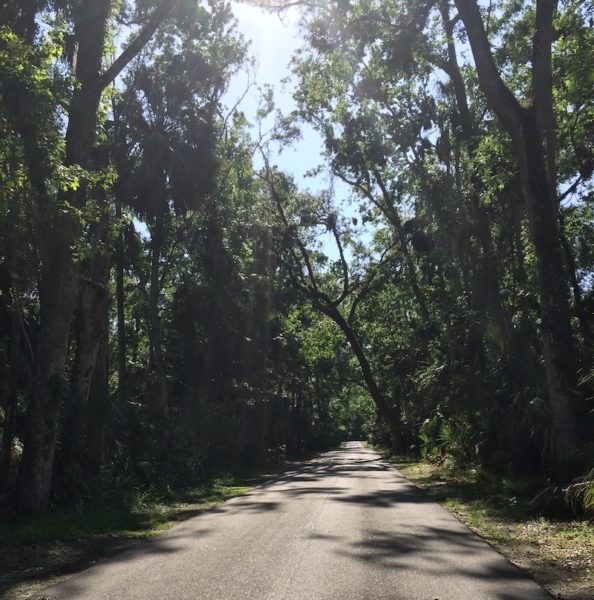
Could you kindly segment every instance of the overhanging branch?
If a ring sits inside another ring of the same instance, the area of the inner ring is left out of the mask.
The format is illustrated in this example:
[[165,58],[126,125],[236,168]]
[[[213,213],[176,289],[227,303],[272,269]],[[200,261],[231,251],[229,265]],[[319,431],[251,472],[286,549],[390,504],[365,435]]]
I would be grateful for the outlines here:
[[99,77],[97,81],[97,86],[101,91],[110,84],[123,70],[142,50],[149,41],[155,32],[171,11],[181,0],[163,0],[161,4],[154,10],[149,20],[141,30],[137,36],[121,53],[110,66]]

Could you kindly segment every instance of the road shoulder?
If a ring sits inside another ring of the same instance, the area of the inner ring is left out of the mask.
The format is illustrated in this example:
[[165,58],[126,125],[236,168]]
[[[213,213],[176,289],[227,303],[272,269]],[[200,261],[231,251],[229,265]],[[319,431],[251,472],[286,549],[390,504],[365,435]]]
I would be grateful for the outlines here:
[[424,461],[401,457],[388,459],[391,465],[471,529],[511,562],[533,578],[556,598],[563,600],[591,600],[594,596],[594,523],[590,521],[572,521],[530,516],[523,511],[521,504],[526,500],[503,489],[494,494],[492,488],[497,482],[487,485],[473,481],[473,473],[457,474]]

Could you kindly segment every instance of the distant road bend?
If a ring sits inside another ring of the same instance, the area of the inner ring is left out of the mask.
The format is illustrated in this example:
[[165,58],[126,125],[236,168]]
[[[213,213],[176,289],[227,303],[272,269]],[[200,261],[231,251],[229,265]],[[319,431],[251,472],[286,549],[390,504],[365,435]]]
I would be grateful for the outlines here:
[[545,591],[384,462],[379,455],[352,441],[341,450],[325,453],[278,478],[197,517],[190,519],[148,542],[101,563],[38,595],[57,600],[166,600],[304,599],[360,600],[375,599],[432,600],[551,600]]

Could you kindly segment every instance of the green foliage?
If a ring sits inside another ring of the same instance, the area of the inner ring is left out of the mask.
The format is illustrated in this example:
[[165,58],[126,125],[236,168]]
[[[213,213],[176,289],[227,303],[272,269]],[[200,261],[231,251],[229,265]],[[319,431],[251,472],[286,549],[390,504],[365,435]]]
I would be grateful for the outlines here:
[[496,476],[478,468],[466,469],[454,468],[446,464],[440,465],[403,457],[395,457],[391,461],[402,473],[499,550],[504,555],[528,561],[541,573],[547,573],[547,581],[563,585],[547,587],[551,593],[558,593],[570,582],[587,590],[591,580],[590,568],[594,535],[594,524],[588,520],[578,521],[566,518],[559,518],[559,514],[548,514],[533,501],[536,494],[547,483],[538,478]]
[[173,492],[163,492],[135,487],[124,495],[120,492],[109,495],[105,493],[100,501],[83,506],[76,510],[61,511],[33,519],[26,519],[13,515],[10,521],[4,520],[0,526],[0,547],[12,547],[24,544],[41,544],[57,541],[70,541],[105,534],[122,538],[143,538],[155,535],[169,528],[179,521],[206,510],[229,499],[246,493],[250,488],[243,479],[227,476],[226,478],[216,479],[206,485]]
[[[22,23],[8,4],[0,8],[6,22],[0,29],[0,404],[5,445],[1,462],[9,503],[17,476],[47,310],[62,304],[61,289],[48,298],[48,264],[67,282],[69,258],[76,275],[70,300],[77,306],[59,370],[70,379],[59,417],[53,490],[55,504],[83,508],[98,497],[141,512],[155,501],[140,490],[204,484],[231,466],[272,462],[365,435],[375,444],[394,445],[446,466],[504,473],[537,472],[549,478],[556,431],[543,361],[542,315],[536,271],[537,248],[532,245],[516,158],[508,135],[501,127],[483,95],[461,22],[444,3],[333,1],[315,6],[304,15],[304,45],[292,62],[297,110],[288,116],[276,112],[272,90],[264,90],[258,119],[277,116],[271,139],[258,141],[266,167],[259,173],[254,165],[254,142],[243,114],[226,115],[223,98],[232,76],[250,64],[247,42],[235,31],[230,4],[181,2],[99,103],[88,163],[67,162],[66,140],[72,102],[85,86],[77,79],[73,16],[68,3],[41,3],[32,23]],[[593,137],[591,7],[572,0],[560,2],[555,18],[552,69],[559,215],[580,374],[575,412],[586,436],[591,433],[594,231],[592,207]],[[532,103],[531,54],[534,6],[516,1],[495,3],[488,22],[497,70],[525,107]],[[289,147],[305,122],[324,138],[326,166],[351,192],[343,204],[331,192],[309,193],[266,161],[271,144]],[[113,51],[120,22],[141,26],[157,3],[113,1],[104,42],[106,54]],[[591,510],[591,475],[566,490],[571,505]]]
[[594,515],[594,469],[588,473],[579,481],[570,485],[565,491],[565,499],[568,504],[574,513],[578,514],[582,513],[589,516]]

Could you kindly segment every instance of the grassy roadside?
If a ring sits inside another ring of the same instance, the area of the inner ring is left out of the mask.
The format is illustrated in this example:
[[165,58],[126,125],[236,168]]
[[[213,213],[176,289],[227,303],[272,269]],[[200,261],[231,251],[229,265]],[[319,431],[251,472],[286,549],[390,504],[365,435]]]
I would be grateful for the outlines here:
[[87,506],[79,511],[72,510],[53,513],[33,519],[24,519],[11,514],[0,514],[0,598],[4,600],[22,600],[50,585],[64,579],[104,558],[111,556],[145,539],[158,534],[181,521],[197,515],[229,499],[245,493],[270,476],[248,474],[240,476],[227,476],[214,480],[208,485],[165,494],[136,490],[126,496]]
[[402,457],[391,457],[390,461],[392,465],[465,523],[511,561],[529,573],[555,597],[567,600],[592,600],[594,596],[594,522],[558,520],[534,516],[534,506],[530,504],[535,492],[534,482],[496,477],[476,469],[460,470]]

